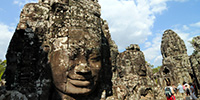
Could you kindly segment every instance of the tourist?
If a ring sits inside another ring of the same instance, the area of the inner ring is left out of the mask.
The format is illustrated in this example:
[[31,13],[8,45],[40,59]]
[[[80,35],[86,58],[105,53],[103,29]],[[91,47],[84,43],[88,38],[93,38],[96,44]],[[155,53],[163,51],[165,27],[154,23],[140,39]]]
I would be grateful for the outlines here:
[[191,94],[190,95],[192,99],[192,100],[196,100],[197,98],[195,95],[195,90],[192,83],[189,83],[190,87],[190,92]]
[[197,97],[198,91],[197,89],[196,86],[194,81],[193,85],[195,92],[196,97],[199,98]]
[[178,87],[177,88],[179,92],[180,95],[183,96],[184,96],[184,91],[183,86],[179,83]]
[[185,86],[186,82],[184,81],[182,85],[185,92]]
[[173,85],[172,83],[172,87],[174,91],[174,95],[177,95],[177,88],[174,83]]
[[167,86],[165,88],[165,94],[167,98],[167,100],[176,100],[175,96],[174,95],[175,93],[172,86],[169,85],[171,85],[170,82],[167,82]]
[[191,94],[190,91],[190,87],[186,82],[185,87],[185,91],[186,95],[185,100],[190,100],[191,99],[190,94]]

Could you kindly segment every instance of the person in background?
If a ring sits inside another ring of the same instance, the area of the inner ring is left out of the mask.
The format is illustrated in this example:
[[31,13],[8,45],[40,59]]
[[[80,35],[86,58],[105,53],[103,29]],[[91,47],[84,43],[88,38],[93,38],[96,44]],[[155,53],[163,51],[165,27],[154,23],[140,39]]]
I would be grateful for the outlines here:
[[192,83],[189,83],[190,87],[190,92],[191,94],[190,95],[192,99],[192,100],[196,100],[197,98],[195,95],[195,90]]
[[198,88],[197,90],[196,86],[194,81],[193,85],[195,92],[196,97],[198,98],[198,94],[197,96],[198,92]]
[[174,94],[176,97],[177,93],[177,88],[174,83],[173,85],[172,83],[172,87],[174,91]]
[[177,88],[179,92],[180,95],[183,96],[184,96],[184,91],[183,86],[179,83]]
[[185,92],[185,86],[186,82],[184,81],[182,84],[184,90]]
[[191,92],[190,94],[190,87],[186,82],[185,87],[185,91],[186,95],[185,100],[189,100],[193,98],[190,97]]
[[[165,88],[165,90],[166,98],[167,96],[167,100],[176,100],[175,96],[174,95],[175,93],[172,86],[169,85],[171,85],[170,82],[167,82],[166,86],[167,85]],[[166,94],[166,93],[170,93],[169,94],[171,96],[168,96],[168,94]]]

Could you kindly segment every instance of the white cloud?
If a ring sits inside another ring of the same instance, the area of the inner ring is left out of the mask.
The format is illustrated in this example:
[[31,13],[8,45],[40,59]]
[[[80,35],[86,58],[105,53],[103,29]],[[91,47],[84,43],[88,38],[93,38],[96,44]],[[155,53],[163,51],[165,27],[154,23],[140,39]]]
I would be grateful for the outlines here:
[[174,25],[176,26],[172,29],[180,36],[180,38],[184,40],[187,50],[187,54],[190,55],[192,54],[194,49],[193,48],[190,42],[188,41],[192,41],[193,37],[194,37],[200,34],[200,29],[199,31],[200,23],[200,22],[195,22],[197,23],[193,23],[189,25]]
[[188,42],[192,40],[192,36],[191,38],[190,33],[186,33],[183,31],[179,29],[174,29],[175,32],[179,35],[181,39],[183,39],[184,42],[186,46],[188,55],[191,55],[193,51],[192,45]]
[[186,40],[188,39],[189,35],[190,34],[185,32],[181,29],[173,29],[173,31],[174,31],[179,35],[181,39]]
[[170,0],[152,0],[150,4],[152,7],[152,11],[156,13],[162,13],[162,11],[167,9],[167,5],[166,2]]
[[[155,19],[157,14],[162,14],[163,10],[167,10],[167,1],[185,2],[189,0],[99,0],[102,10],[102,18],[108,21],[109,26],[111,35],[113,40],[115,41],[118,46],[120,51],[125,50],[123,49],[131,44],[144,44],[145,48],[144,52],[146,60],[152,63],[156,66],[161,65],[162,60],[161,57],[160,45],[161,43],[161,35],[156,35],[152,40],[148,40],[148,37],[152,35],[152,31],[151,30],[154,24]],[[181,37],[182,38],[186,41],[190,39],[191,39],[186,32],[182,32],[189,30],[190,26],[200,27],[198,23],[194,24],[188,25],[186,25],[181,28],[182,31],[177,31]],[[20,5],[18,6],[22,6],[27,3],[33,2],[37,2],[39,0],[14,0],[14,3]],[[189,44],[186,43],[187,48]],[[191,51],[190,49],[187,51]],[[165,31],[161,32],[162,33]]]
[[161,13],[162,11],[167,9],[166,4],[166,2],[169,0],[99,0],[100,5],[101,3],[102,11],[102,18],[106,19],[108,21],[110,29],[111,35],[113,39],[119,47],[120,50],[124,49],[124,48],[130,44],[140,44],[145,43],[145,42],[148,38],[148,36],[152,35],[151,28],[153,27],[154,21],[156,17],[155,15]]
[[190,26],[195,27],[199,27],[200,29],[200,22],[196,22],[198,23],[191,24]]
[[183,30],[189,30],[189,27],[187,25],[183,25]]
[[[152,35],[152,31],[151,30],[154,24],[155,19],[157,14],[162,14],[163,10],[167,10],[167,2],[170,1],[182,2],[186,2],[188,0],[99,0],[100,5],[101,3],[102,11],[102,18],[107,20],[109,24],[110,32],[113,39],[119,47],[119,51],[121,51],[130,44],[140,44],[138,45],[144,44],[144,49],[145,59],[149,62],[156,66],[158,66],[162,65],[162,58],[160,49],[162,36],[160,35],[155,35],[152,40],[147,40],[149,39],[148,37]],[[184,25],[184,30],[189,30],[188,26]],[[187,38],[187,36],[183,34],[180,36]],[[161,32],[162,33],[165,31]]]
[[162,58],[160,49],[161,45],[161,38],[162,38],[161,34],[157,34],[152,40],[153,41],[150,41],[152,44],[150,47],[144,50],[143,51],[145,56],[145,60],[149,62],[155,66],[156,67],[162,65]]
[[13,3],[19,5],[21,7],[28,3],[35,3],[39,1],[37,0],[14,0]]
[[154,65],[157,65],[155,67],[163,65],[162,64],[162,59],[163,59],[161,55],[159,56],[157,56],[154,61]]
[[[162,65],[162,57],[160,49],[161,45],[161,40],[162,38],[161,34],[156,36],[151,40],[153,41],[145,42],[145,46],[149,46],[149,47],[142,51],[144,51],[146,61],[150,62],[150,63],[156,67]],[[192,40],[192,38],[200,34],[200,31],[198,27],[194,28],[194,26],[198,26],[198,24],[196,24],[200,22],[198,22],[193,24],[187,25],[174,25],[172,29],[174,31],[179,35],[182,40],[183,38],[184,43],[185,43],[187,50],[187,54],[190,55],[192,54],[194,49],[193,48],[191,44],[188,42]],[[164,31],[160,32],[163,34]],[[151,43],[151,46],[148,45]]]
[[146,42],[144,47],[147,48],[151,46],[151,42]]
[[5,59],[5,54],[7,50],[9,42],[10,41],[12,36],[14,32],[14,28],[9,26],[2,23],[0,23],[0,48],[1,46],[0,53],[0,59]]

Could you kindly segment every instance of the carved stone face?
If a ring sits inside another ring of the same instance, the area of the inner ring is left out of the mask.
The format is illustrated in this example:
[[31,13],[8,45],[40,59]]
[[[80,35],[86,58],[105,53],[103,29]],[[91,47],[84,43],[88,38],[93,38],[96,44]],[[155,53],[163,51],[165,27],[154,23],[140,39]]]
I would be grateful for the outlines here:
[[88,40],[88,36],[87,38],[83,37],[88,34],[82,31],[78,30],[74,30],[72,35],[71,35],[69,39],[67,37],[57,38],[54,42],[53,46],[54,50],[50,55],[50,61],[53,77],[53,81],[57,89],[62,92],[68,94],[88,94],[92,92],[95,88],[97,84],[99,76],[99,73],[102,67],[101,64],[101,55],[100,48],[101,44],[98,38],[89,38],[92,40]]

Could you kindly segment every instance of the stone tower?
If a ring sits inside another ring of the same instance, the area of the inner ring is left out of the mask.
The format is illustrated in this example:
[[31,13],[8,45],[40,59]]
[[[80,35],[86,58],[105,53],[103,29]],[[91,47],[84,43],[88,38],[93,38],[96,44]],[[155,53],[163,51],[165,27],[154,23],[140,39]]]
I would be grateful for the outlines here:
[[165,87],[166,83],[165,85],[166,82],[171,82],[171,84],[176,84],[181,83],[181,85],[184,81],[187,82],[192,82],[192,80],[190,76],[192,71],[191,67],[189,66],[191,65],[189,60],[189,56],[187,54],[187,50],[184,42],[174,31],[170,30],[166,30],[163,35],[161,45],[161,51],[163,58],[162,64],[163,62],[163,64],[160,70],[161,74],[164,78],[163,82],[162,82]]

